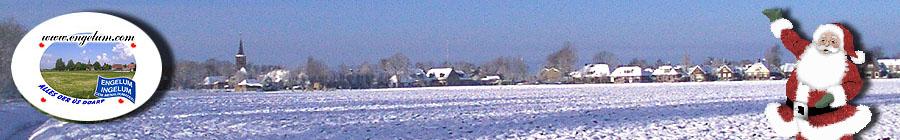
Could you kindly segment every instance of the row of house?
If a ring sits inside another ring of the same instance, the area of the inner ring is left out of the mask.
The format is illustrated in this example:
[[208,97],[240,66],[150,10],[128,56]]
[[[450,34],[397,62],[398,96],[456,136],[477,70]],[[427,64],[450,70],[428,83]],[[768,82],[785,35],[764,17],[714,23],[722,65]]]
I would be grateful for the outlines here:
[[865,77],[874,79],[883,78],[900,78],[900,59],[879,59],[872,63],[867,63],[862,67],[867,70],[863,72]]
[[[635,83],[658,82],[666,83],[677,82],[731,81],[746,80],[777,80],[789,77],[796,67],[794,63],[786,63],[779,66],[766,65],[763,61],[746,65],[723,65],[719,66],[699,65],[688,66],[678,65],[665,65],[649,68],[634,66],[623,66],[614,68],[606,64],[586,64],[582,68],[569,73],[564,76],[556,69],[548,67],[541,70],[540,77],[545,77],[549,79],[563,77],[562,80],[555,80],[541,81],[545,83]],[[388,77],[388,87],[414,87],[437,86],[486,85],[516,84],[516,81],[511,81],[500,75],[476,75],[452,68],[433,68],[427,70],[411,69],[407,72],[393,75]],[[200,88],[209,89],[234,89],[234,91],[256,91],[267,87],[266,83],[278,83],[278,79],[268,78],[280,76],[267,76],[255,77],[247,74],[246,69],[241,68],[235,73],[235,77],[214,76],[206,77],[200,84]],[[863,72],[867,78],[900,78],[900,59],[882,59],[874,63],[863,65]],[[280,75],[288,72],[273,71],[266,75]],[[255,79],[263,79],[262,81]]]
[[[796,69],[796,64],[792,63],[786,63],[780,66],[772,66],[761,62],[751,64],[742,66],[730,65],[713,66],[703,65],[696,65],[688,67],[677,65],[665,65],[654,68],[644,68],[636,66],[624,66],[612,69],[606,64],[587,64],[582,68],[569,74],[575,83],[631,83],[654,82],[691,82],[714,81],[762,80],[773,80],[784,79],[790,76],[794,69]],[[866,63],[862,68],[865,77],[874,79],[881,78],[900,78],[900,59],[880,59],[873,63]]]
[[[587,64],[582,69],[569,73],[575,83],[632,83],[655,82],[685,82],[690,81],[694,82],[709,81],[724,81],[747,80],[760,80],[779,79],[783,78],[782,73],[791,73],[782,71],[774,71],[768,66],[761,62],[744,66],[724,65],[716,67],[704,65],[696,65],[687,67],[680,65],[664,65],[653,68],[644,68],[637,66],[624,66],[612,69],[606,64]],[[785,64],[789,67],[794,64]]]
[[434,68],[426,70],[416,69],[409,70],[408,72],[399,74],[391,75],[388,80],[389,87],[413,87],[436,86],[450,86],[473,85],[494,85],[504,83],[503,78],[499,75],[488,75],[482,77],[456,69],[447,67],[443,67],[439,68]]

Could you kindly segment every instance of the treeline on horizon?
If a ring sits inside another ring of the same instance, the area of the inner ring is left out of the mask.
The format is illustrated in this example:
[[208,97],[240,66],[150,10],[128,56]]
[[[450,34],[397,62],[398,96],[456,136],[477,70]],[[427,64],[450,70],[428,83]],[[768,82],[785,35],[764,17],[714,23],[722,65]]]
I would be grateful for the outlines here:
[[[527,65],[521,57],[511,57],[503,56],[497,57],[490,61],[480,64],[462,61],[434,63],[433,61],[413,62],[402,53],[398,53],[375,62],[364,62],[354,65],[340,64],[334,69],[318,59],[310,57],[301,66],[290,68],[282,66],[248,64],[247,71],[254,75],[261,74],[274,70],[290,70],[289,82],[307,81],[324,83],[334,85],[350,85],[354,83],[364,83],[369,86],[352,86],[356,87],[378,87],[386,83],[388,76],[396,74],[410,74],[407,69],[415,68],[427,71],[428,69],[436,67],[449,67],[476,75],[501,75],[506,79],[517,81],[536,81],[539,73],[529,73],[528,69],[551,67],[559,69],[562,73],[568,73],[581,67],[576,64],[578,57],[574,48],[571,43],[566,42],[561,49],[548,55],[544,66],[535,67]],[[201,62],[186,60],[178,60],[175,65],[176,71],[168,78],[172,80],[172,88],[185,89],[191,88],[208,76],[218,76],[231,77],[236,71],[233,60],[222,60],[211,59]],[[11,79],[9,66],[13,51],[17,44],[27,31],[26,27],[12,19],[7,18],[0,21],[0,59],[0,79]],[[635,58],[623,64],[619,60],[615,53],[608,51],[599,51],[591,57],[591,63],[604,63],[614,67],[627,65],[649,67],[663,65],[672,63],[658,59],[652,64],[644,59]],[[90,68],[105,70],[110,70],[112,65],[96,62],[89,64],[70,61],[63,64],[59,59],[52,70],[80,70]],[[785,48],[776,45],[764,50],[766,62],[773,64],[781,63],[780,55]],[[701,63],[707,65],[743,64],[755,62],[754,60],[746,60],[732,61],[709,57]],[[891,58],[885,54],[880,46],[868,48],[864,47],[869,58]],[[5,93],[14,92],[11,80],[0,80],[1,92]],[[682,65],[691,66],[690,54],[684,54]],[[900,52],[896,52],[892,58],[900,58]],[[248,55],[248,59],[254,59],[252,55]]]
[[60,71],[82,71],[86,70],[101,71],[107,71],[112,70],[112,65],[111,65],[107,63],[102,63],[102,64],[97,61],[93,63],[89,63],[75,62],[71,59],[70,59],[66,62],[61,58],[60,58],[55,61],[55,64],[53,68],[47,70]]
[[[264,81],[268,72],[276,70],[289,70],[286,85],[296,85],[305,82],[321,83],[328,87],[341,88],[386,88],[392,75],[410,75],[415,70],[427,71],[432,68],[452,68],[473,76],[481,77],[495,75],[502,76],[504,80],[508,80],[516,82],[529,82],[541,80],[540,73],[529,73],[528,70],[532,68],[556,68],[564,75],[582,68],[581,65],[576,65],[578,58],[577,51],[570,42],[565,42],[560,49],[547,55],[543,67],[534,67],[527,65],[522,57],[513,57],[501,56],[481,64],[462,61],[435,63],[431,61],[413,62],[402,53],[397,53],[373,63],[366,61],[353,65],[341,64],[333,68],[321,60],[309,56],[303,65],[291,68],[281,66],[248,64],[247,68],[249,75],[257,75],[257,79]],[[202,62],[183,60],[177,62],[171,89],[194,89],[205,77],[214,76],[232,77],[237,70],[233,61],[210,59]],[[652,63],[640,58],[634,58],[626,63],[621,63],[616,54],[609,51],[599,51],[592,56],[590,63],[609,64],[612,68],[624,66],[638,66],[644,68],[653,68],[664,65],[674,65],[693,66],[690,54],[685,54],[680,63],[676,64],[659,59]],[[764,50],[764,56],[760,59],[729,60],[720,58],[708,57],[698,65],[720,66],[725,65],[746,65],[758,62],[762,62],[771,66],[779,66],[783,64],[784,47],[775,45]],[[868,48],[869,59],[880,58],[887,58],[882,51],[881,47]],[[248,59],[253,59],[253,55],[247,55]],[[895,57],[900,58],[900,52]]]

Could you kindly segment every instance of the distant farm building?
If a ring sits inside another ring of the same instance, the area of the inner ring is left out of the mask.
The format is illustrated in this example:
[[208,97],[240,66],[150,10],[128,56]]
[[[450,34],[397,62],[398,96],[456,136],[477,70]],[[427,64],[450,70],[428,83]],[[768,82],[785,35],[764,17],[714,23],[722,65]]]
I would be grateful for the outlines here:
[[761,62],[757,62],[757,63],[752,64],[748,67],[747,68],[744,73],[745,74],[744,79],[747,80],[770,80],[771,75],[771,71],[770,70],[766,65]]

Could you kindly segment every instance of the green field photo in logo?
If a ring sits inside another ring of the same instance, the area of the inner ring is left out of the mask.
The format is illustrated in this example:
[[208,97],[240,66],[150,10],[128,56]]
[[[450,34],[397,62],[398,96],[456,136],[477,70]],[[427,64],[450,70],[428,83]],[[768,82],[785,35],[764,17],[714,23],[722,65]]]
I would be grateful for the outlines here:
[[106,78],[133,78],[137,67],[130,47],[122,42],[89,42],[82,45],[77,42],[53,42],[44,53],[41,59],[41,74],[44,80],[51,88],[60,93],[71,97],[83,99],[98,99],[94,94],[99,75]]

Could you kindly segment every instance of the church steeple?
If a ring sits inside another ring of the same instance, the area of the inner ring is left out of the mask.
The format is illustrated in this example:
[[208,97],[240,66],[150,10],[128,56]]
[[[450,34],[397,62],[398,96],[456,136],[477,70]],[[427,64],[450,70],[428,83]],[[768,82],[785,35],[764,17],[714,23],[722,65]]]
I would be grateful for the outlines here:
[[239,50],[237,54],[238,55],[244,55],[244,51],[242,37],[240,37],[239,42]]
[[246,67],[246,57],[244,53],[244,49],[243,45],[242,36],[239,40],[239,48],[238,52],[235,56],[235,69],[238,70],[242,69]]

